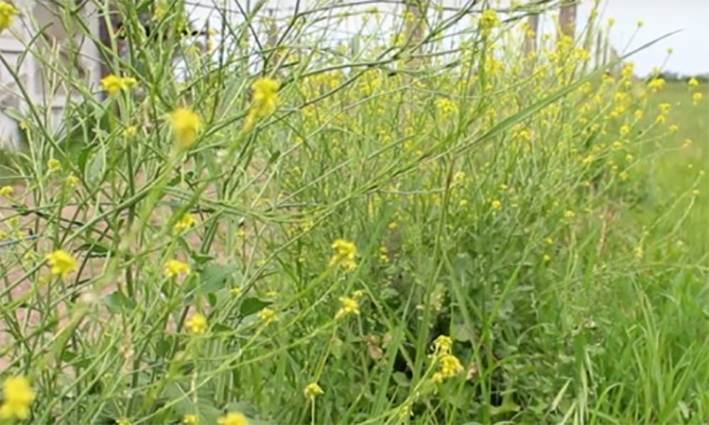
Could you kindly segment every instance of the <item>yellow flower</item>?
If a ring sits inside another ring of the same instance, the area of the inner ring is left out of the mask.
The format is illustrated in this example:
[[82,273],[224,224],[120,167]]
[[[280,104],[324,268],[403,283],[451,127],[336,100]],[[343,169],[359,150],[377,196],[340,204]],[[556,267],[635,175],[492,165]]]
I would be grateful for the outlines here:
[[172,259],[167,262],[164,267],[164,272],[167,277],[176,277],[180,275],[188,275],[191,271],[190,267],[186,264],[178,260]]
[[198,418],[196,415],[192,414],[188,414],[183,417],[183,423],[186,425],[196,425],[198,422]]
[[543,255],[543,260],[544,262],[548,262],[552,260],[551,259],[550,255],[546,254]]
[[308,384],[305,388],[303,392],[304,392],[305,397],[312,400],[313,399],[319,395],[322,395],[324,392],[317,382],[315,382]]
[[242,413],[238,412],[229,412],[224,416],[218,419],[218,425],[248,425],[248,420]]
[[669,126],[668,129],[670,132],[675,132],[679,131],[679,126],[675,124],[673,124]]
[[46,258],[51,269],[51,273],[54,275],[61,275],[64,279],[70,274],[78,269],[77,263],[74,257],[69,253],[61,249],[53,252],[47,255]]
[[692,78],[688,81],[688,85],[691,87],[697,87],[699,86],[699,82],[696,78]]
[[482,28],[483,32],[489,34],[490,31],[501,23],[500,18],[494,10],[490,9],[486,9],[482,14],[480,18],[480,27]]
[[666,103],[661,103],[659,106],[659,108],[662,114],[667,114],[670,110],[671,108],[671,104],[664,102]]
[[642,20],[638,20],[637,23],[638,28],[643,27],[644,25],[644,21]]
[[437,337],[433,344],[434,348],[434,354],[445,354],[451,352],[453,343],[452,339],[448,336],[444,335],[439,335],[441,336]]
[[0,1],[0,32],[11,27],[13,24],[15,15],[17,15],[21,12],[12,4],[4,1]]
[[664,124],[666,120],[666,116],[661,114],[656,118],[656,123],[659,124]]
[[135,126],[127,126],[123,131],[122,133],[123,137],[127,138],[131,138],[135,136],[137,132],[137,127]]
[[341,239],[337,239],[332,243],[332,248],[335,252],[330,261],[330,267],[341,266],[346,270],[353,270],[356,266],[357,249],[354,243]]
[[70,174],[66,179],[67,184],[71,187],[75,189],[78,185],[80,181],[78,177],[73,174]]
[[564,214],[564,217],[568,219],[575,217],[575,213],[574,212],[570,210],[566,210]]
[[336,314],[336,319],[339,319],[350,314],[354,314],[358,315],[360,314],[359,305],[358,301],[353,298],[343,296],[339,298],[340,304],[341,302],[341,307]]
[[187,213],[174,225],[174,232],[179,233],[192,227],[196,222],[195,218],[191,214]]
[[252,127],[256,120],[268,116],[276,110],[278,102],[278,96],[279,82],[271,78],[258,78],[252,85],[253,95],[251,107],[245,123],[245,128],[248,129]]
[[700,92],[695,92],[692,97],[693,103],[695,105],[699,104],[703,97],[703,94]]
[[278,319],[277,317],[277,313],[273,310],[269,308],[265,308],[261,310],[260,310],[258,314],[259,318],[264,321],[265,324],[268,325],[274,322]]
[[129,77],[126,77],[122,78],[122,83],[125,89],[129,89],[129,90],[137,86],[137,81],[135,78]]
[[0,418],[6,420],[16,418],[21,420],[28,419],[30,412],[30,407],[35,398],[35,394],[30,385],[28,379],[22,376],[17,376],[6,379],[3,384],[3,403],[0,409]]
[[123,79],[112,74],[111,74],[101,79],[101,84],[104,90],[108,92],[109,96],[115,96],[119,94],[125,87]]
[[665,86],[666,82],[663,78],[654,78],[648,83],[648,87],[654,91],[660,90],[661,89]]
[[119,77],[115,75],[111,74],[105,77],[101,80],[101,84],[104,90],[108,92],[109,96],[115,96],[119,94],[122,90],[129,90],[133,88],[137,85],[137,79],[130,77]]
[[194,334],[203,334],[206,332],[208,325],[207,320],[205,316],[199,313],[195,313],[186,323],[186,327]]
[[186,108],[178,108],[170,114],[173,135],[177,145],[181,149],[188,149],[194,144],[197,139],[198,135],[202,128],[202,122],[198,115]]
[[56,171],[61,169],[61,163],[57,160],[58,159],[52,158],[47,162],[47,165],[50,171]]
[[14,191],[13,187],[9,186],[2,186],[4,187],[0,188],[0,196],[3,197],[9,198],[13,196],[14,195]]
[[449,354],[444,354],[440,359],[441,372],[447,377],[452,377],[464,370],[459,359],[453,355]]
[[498,211],[502,209],[502,205],[501,201],[497,200],[494,200],[490,202],[493,209]]

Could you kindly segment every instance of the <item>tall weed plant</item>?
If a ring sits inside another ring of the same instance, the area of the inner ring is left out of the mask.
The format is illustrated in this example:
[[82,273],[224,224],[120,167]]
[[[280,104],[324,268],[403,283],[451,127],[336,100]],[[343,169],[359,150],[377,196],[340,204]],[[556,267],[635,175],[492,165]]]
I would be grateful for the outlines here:
[[[651,100],[665,86],[661,77],[638,81],[631,62],[599,63],[589,41],[609,28],[594,13],[577,38],[542,35],[538,52],[521,54],[527,28],[520,18],[552,3],[517,6],[506,14],[474,1],[452,14],[432,6],[424,21],[411,12],[390,16],[374,8],[356,12],[381,31],[355,34],[339,47],[318,36],[315,28],[353,16],[330,2],[295,11],[265,43],[262,9],[242,10],[238,22],[217,6],[222,24],[202,46],[188,36],[190,15],[180,2],[113,2],[123,28],[100,53],[110,70],[96,88],[26,39],[26,54],[51,69],[54,83],[78,94],[65,109],[62,132],[53,132],[42,116],[42,106],[26,93],[30,112],[21,117],[28,148],[5,158],[14,178],[0,190],[1,422],[6,423],[186,424],[333,423],[384,424],[415,423],[706,423],[709,419],[709,356],[706,299],[706,258],[681,244],[697,187],[681,187],[673,200],[656,199],[652,161],[660,152],[653,142],[674,137],[676,106]],[[62,23],[98,42],[71,2],[57,2]],[[119,35],[133,47],[121,56],[116,49]],[[387,18],[401,30],[383,38]],[[107,13],[105,1],[86,3]],[[183,63],[179,76],[174,69],[176,55]],[[642,210],[659,212],[637,220]]]

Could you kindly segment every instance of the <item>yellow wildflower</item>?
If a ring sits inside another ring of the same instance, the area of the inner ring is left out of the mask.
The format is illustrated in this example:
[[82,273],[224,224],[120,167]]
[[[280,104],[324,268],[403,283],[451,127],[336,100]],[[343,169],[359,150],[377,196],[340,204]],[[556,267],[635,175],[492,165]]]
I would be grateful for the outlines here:
[[80,181],[78,177],[76,175],[72,174],[71,174],[66,178],[66,182],[69,187],[76,188],[78,185]]
[[194,334],[203,334],[206,332],[208,325],[207,320],[205,316],[199,313],[195,313],[186,323],[186,327]]
[[129,90],[137,86],[137,81],[135,78],[129,77],[123,77],[122,79],[122,83],[124,87],[124,88]]
[[481,28],[485,34],[489,34],[492,29],[500,25],[501,21],[498,15],[494,10],[490,9],[486,9],[481,15],[479,23]]
[[696,78],[692,78],[688,81],[688,85],[691,87],[697,87],[699,86],[699,82]]
[[171,259],[165,264],[164,268],[164,272],[167,277],[176,277],[180,275],[186,275],[190,274],[191,270],[187,264],[175,259]]
[[341,266],[346,270],[353,270],[356,266],[357,249],[354,243],[341,239],[337,239],[332,243],[332,248],[335,252],[330,262],[330,267]]
[[437,337],[433,344],[434,348],[434,354],[441,354],[450,353],[452,348],[453,343],[452,339],[448,336],[444,335],[439,335],[441,336]]
[[50,171],[50,172],[60,170],[61,168],[61,164],[57,159],[53,158],[52,158],[47,162],[47,166]]
[[192,414],[188,414],[183,417],[183,423],[186,425],[195,425],[198,423],[198,419],[197,415]]
[[659,106],[661,113],[666,114],[670,111],[671,107],[671,104],[664,102],[666,103],[661,103]]
[[0,408],[0,419],[6,420],[16,418],[20,420],[28,419],[30,412],[30,407],[35,398],[35,394],[31,387],[27,378],[21,376],[17,376],[6,379],[3,384],[3,402]]
[[360,314],[359,303],[353,298],[343,296],[339,298],[340,304],[341,302],[341,307],[334,318],[339,319],[350,314],[354,314],[358,315]]
[[137,127],[135,126],[127,126],[123,131],[122,133],[123,137],[128,138],[128,139],[134,137],[137,133]]
[[703,97],[703,94],[700,92],[695,92],[692,97],[693,103],[695,105],[699,104]]
[[312,400],[319,395],[322,395],[324,392],[317,382],[312,382],[306,386],[303,392],[304,392],[305,397],[311,400]]
[[656,118],[656,123],[659,124],[664,124],[666,121],[666,116],[661,114]]
[[264,321],[265,324],[268,325],[274,322],[278,319],[277,314],[275,311],[269,308],[265,308],[261,310],[260,310],[258,314],[259,318]]
[[245,128],[248,129],[252,127],[256,120],[267,116],[275,111],[278,103],[278,96],[279,82],[271,78],[259,78],[252,84],[253,96],[251,107],[245,123]]
[[196,223],[196,219],[191,214],[187,213],[174,225],[174,232],[179,233],[192,227]]
[[115,96],[119,94],[121,90],[126,88],[124,84],[123,79],[117,76],[111,74],[101,79],[101,84],[104,90],[108,92],[109,96]]
[[51,273],[54,275],[61,275],[64,279],[70,274],[78,269],[77,263],[74,257],[69,253],[60,249],[53,252],[47,255],[46,258],[51,269]]
[[248,425],[249,423],[247,418],[242,413],[238,412],[228,412],[225,416],[218,418],[218,425]]
[[0,32],[9,28],[13,25],[14,19],[20,12],[13,4],[4,1],[0,1]]
[[14,191],[13,187],[9,186],[2,186],[4,187],[0,188],[0,197],[4,197],[9,198],[13,196],[14,195]]
[[648,83],[648,87],[654,91],[660,90],[661,89],[665,86],[666,82],[663,78],[654,78]]
[[670,132],[675,132],[679,131],[679,126],[675,124],[673,124],[669,126],[668,129]]
[[186,108],[178,108],[172,112],[170,116],[171,120],[172,130],[177,146],[181,149],[187,149],[191,147],[197,139],[198,135],[202,128],[202,122],[198,115]]
[[502,209],[502,205],[501,201],[497,200],[492,200],[491,202],[491,206],[494,210],[498,211]]

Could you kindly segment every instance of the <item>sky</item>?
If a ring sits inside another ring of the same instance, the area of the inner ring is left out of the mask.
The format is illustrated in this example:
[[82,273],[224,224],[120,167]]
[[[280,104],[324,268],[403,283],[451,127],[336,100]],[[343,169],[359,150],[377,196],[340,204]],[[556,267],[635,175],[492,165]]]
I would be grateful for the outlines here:
[[[611,43],[621,55],[674,31],[681,31],[638,53],[631,60],[636,64],[636,72],[640,77],[650,73],[654,67],[661,67],[665,70],[687,75],[692,75],[709,73],[709,0],[601,0],[601,18],[603,23],[613,16],[615,24],[610,34]],[[216,0],[188,0],[188,3],[201,3],[202,7],[193,8],[192,15],[198,21],[204,21],[208,17],[213,26],[219,26],[215,21],[215,14],[210,14],[210,9]],[[297,0],[266,0],[267,8],[275,9],[278,15],[287,15]],[[578,19],[579,25],[586,21],[592,8],[593,0],[580,0],[578,11]],[[359,1],[357,0],[300,0],[307,6]],[[359,24],[354,24],[347,28],[328,28],[329,33],[346,37],[347,32],[356,32]],[[217,0],[231,8],[236,8],[236,1],[247,7],[249,3],[256,3],[257,0]],[[459,6],[469,0],[432,0],[450,6]],[[667,48],[673,48],[673,54],[668,58]],[[497,0],[501,3],[509,3],[510,0]],[[643,26],[638,29],[638,23],[641,19]],[[382,8],[388,8],[385,3]],[[396,2],[389,0],[389,4]]]
[[[649,73],[654,66],[661,66],[667,57],[667,48],[675,49],[664,69],[684,74],[698,74],[709,73],[709,0],[604,0],[603,14],[607,17],[615,17],[616,23],[610,35],[612,44],[620,51],[630,42],[629,51],[664,35],[677,30],[682,31],[666,39],[639,53],[633,58],[638,74],[643,75]],[[591,8],[591,2],[583,1],[579,9],[579,21],[583,21],[587,18]],[[638,19],[644,22],[643,28],[637,28]],[[637,29],[637,34],[631,39]]]

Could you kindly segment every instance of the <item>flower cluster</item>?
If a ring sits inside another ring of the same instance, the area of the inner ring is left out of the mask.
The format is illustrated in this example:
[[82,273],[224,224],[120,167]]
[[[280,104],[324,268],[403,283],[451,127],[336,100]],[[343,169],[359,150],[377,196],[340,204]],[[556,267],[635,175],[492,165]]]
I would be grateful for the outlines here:
[[111,74],[101,79],[101,85],[106,92],[112,97],[117,96],[120,92],[125,90],[129,90],[133,88],[137,85],[137,81],[133,78],[129,77],[119,77],[115,75]]
[[445,335],[441,335],[435,340],[433,345],[434,351],[432,357],[434,361],[438,366],[439,370],[433,374],[431,380],[435,383],[440,383],[447,379],[454,377],[464,371],[463,367],[459,359],[452,354],[452,347],[453,343],[451,338]]
[[0,1],[0,32],[9,28],[13,25],[14,19],[20,12],[13,4],[4,1]]
[[355,244],[349,241],[342,239],[336,239],[331,246],[334,251],[334,253],[329,263],[330,267],[335,267],[340,266],[347,271],[353,270],[356,266],[357,249]]

